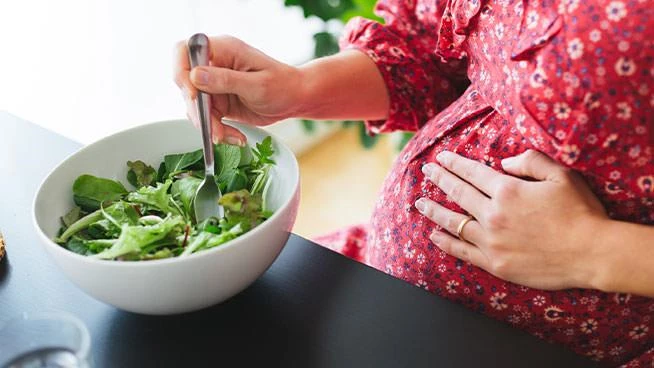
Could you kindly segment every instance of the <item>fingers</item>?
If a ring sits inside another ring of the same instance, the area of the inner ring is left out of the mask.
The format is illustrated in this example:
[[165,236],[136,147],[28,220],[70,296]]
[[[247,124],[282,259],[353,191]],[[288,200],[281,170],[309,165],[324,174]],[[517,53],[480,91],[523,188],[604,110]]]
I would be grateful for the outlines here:
[[186,41],[180,41],[176,44],[175,49],[174,80],[178,87],[182,90],[185,97],[191,99],[195,98],[195,88],[189,78],[190,67],[188,55],[188,50]]
[[480,162],[468,159],[454,153],[447,151],[443,151],[437,155],[437,159],[441,165],[456,175],[488,195],[492,197],[495,191],[498,182],[502,180],[504,175],[496,171]]
[[469,262],[484,269],[488,269],[489,265],[489,261],[488,259],[479,248],[467,242],[462,241],[448,234],[436,230],[430,237],[430,240],[437,246],[446,253],[462,260],[462,261]]
[[[466,216],[452,211],[426,198],[420,198],[415,204],[416,208],[424,215],[432,221],[440,226],[451,234],[456,235],[460,223],[468,217]],[[462,233],[463,238],[474,244],[478,244],[484,240],[484,233],[480,223],[474,220],[468,222],[464,227]]]
[[[211,116],[212,132],[212,141],[215,143],[225,143],[234,145],[243,146],[247,143],[247,139],[245,135],[234,127],[222,123],[222,117],[216,110],[212,110]],[[187,116],[196,128],[200,130],[200,124],[198,116],[197,107],[195,104],[195,100],[187,99]]]
[[490,205],[490,199],[483,194],[477,189],[442,167],[432,163],[428,163],[421,168],[426,177],[441,189],[448,197],[452,201],[456,203],[470,213],[479,218],[487,209]]
[[247,137],[241,132],[237,129],[227,124],[221,123],[222,127],[223,125],[225,139],[224,140],[225,143],[234,145],[243,146],[247,143]]
[[565,174],[566,168],[547,156],[537,151],[530,149],[517,156],[512,157],[502,160],[502,164],[503,168],[506,172],[516,176],[525,177],[530,177],[539,180],[553,180]]
[[211,94],[230,94],[243,95],[252,90],[254,86],[252,82],[252,73],[235,71],[227,68],[211,67],[197,67],[190,71],[190,82],[198,89]]
[[221,120],[221,117],[216,115],[212,113],[210,118],[211,120],[211,127],[212,139],[215,144],[219,143],[224,142],[225,138],[225,131],[224,126]]

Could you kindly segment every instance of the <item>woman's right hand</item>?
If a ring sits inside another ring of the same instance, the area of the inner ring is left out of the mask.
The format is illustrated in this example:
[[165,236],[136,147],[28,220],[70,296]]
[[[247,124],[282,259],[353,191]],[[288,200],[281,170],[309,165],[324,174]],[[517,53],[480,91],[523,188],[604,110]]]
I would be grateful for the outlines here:
[[187,43],[181,40],[176,46],[175,81],[182,91],[187,105],[187,115],[194,125],[200,126],[194,102],[198,90],[211,94],[212,100],[213,141],[241,145],[245,144],[246,138],[241,132],[220,122],[223,117],[255,125],[266,125],[293,116],[300,103],[301,83],[301,74],[298,69],[275,60],[238,39],[228,36],[210,37],[210,66],[190,68]]

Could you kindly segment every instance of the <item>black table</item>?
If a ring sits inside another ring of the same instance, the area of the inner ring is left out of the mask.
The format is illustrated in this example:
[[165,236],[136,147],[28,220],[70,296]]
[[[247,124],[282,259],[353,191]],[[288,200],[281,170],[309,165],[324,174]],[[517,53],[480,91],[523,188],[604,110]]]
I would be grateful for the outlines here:
[[248,289],[223,304],[198,312],[175,316],[157,317],[139,315],[121,311],[86,296],[63,276],[42,250],[31,223],[31,202],[38,185],[47,172],[66,156],[81,146],[77,143],[0,111],[0,229],[4,232],[9,257],[0,264],[0,322],[25,312],[64,311],[74,314],[85,322],[92,335],[92,352],[96,367],[193,367],[216,366],[340,367],[592,367],[593,363],[572,353],[432,295],[422,290],[293,235],[274,265]]

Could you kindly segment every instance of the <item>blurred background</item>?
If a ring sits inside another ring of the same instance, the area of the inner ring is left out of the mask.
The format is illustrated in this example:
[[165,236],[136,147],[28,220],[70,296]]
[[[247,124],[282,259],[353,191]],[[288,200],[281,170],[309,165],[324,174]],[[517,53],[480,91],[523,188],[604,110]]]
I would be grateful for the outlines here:
[[[139,0],[21,0],[0,2],[0,39],[3,50],[0,66],[0,109],[85,144],[120,130],[148,122],[185,117],[185,107],[179,91],[172,81],[172,56],[174,43],[197,32],[234,35],[281,61],[295,65],[338,51],[336,41],[347,19],[359,15],[372,17],[373,0],[197,0],[175,1]],[[367,138],[359,122],[322,122],[287,120],[268,128],[292,147],[300,160],[302,183],[302,202],[295,232],[308,238],[338,229],[343,226],[367,221],[379,188],[397,150],[409,136],[400,134],[389,137]]]

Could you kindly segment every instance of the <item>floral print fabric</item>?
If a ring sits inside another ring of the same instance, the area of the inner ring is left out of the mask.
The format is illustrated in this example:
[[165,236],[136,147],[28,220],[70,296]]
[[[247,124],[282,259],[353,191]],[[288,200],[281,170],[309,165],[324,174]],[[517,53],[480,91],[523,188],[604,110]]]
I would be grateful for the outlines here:
[[391,102],[387,120],[366,122],[371,133],[410,130],[418,132],[399,156],[385,182],[370,223],[317,239],[323,244],[424,289],[522,329],[545,340],[562,344],[578,353],[610,366],[654,367],[654,299],[639,296],[578,289],[555,291],[537,290],[506,282],[440,251],[427,237],[437,226],[419,214],[412,204],[423,195],[453,210],[464,212],[423,176],[420,168],[443,150],[453,151],[501,171],[500,160],[533,148],[580,172],[614,219],[654,225],[654,14],[654,3],[647,0],[538,0],[381,0],[376,11],[386,19],[384,25],[357,17],[348,24],[341,47],[361,49],[376,63],[386,83]]

